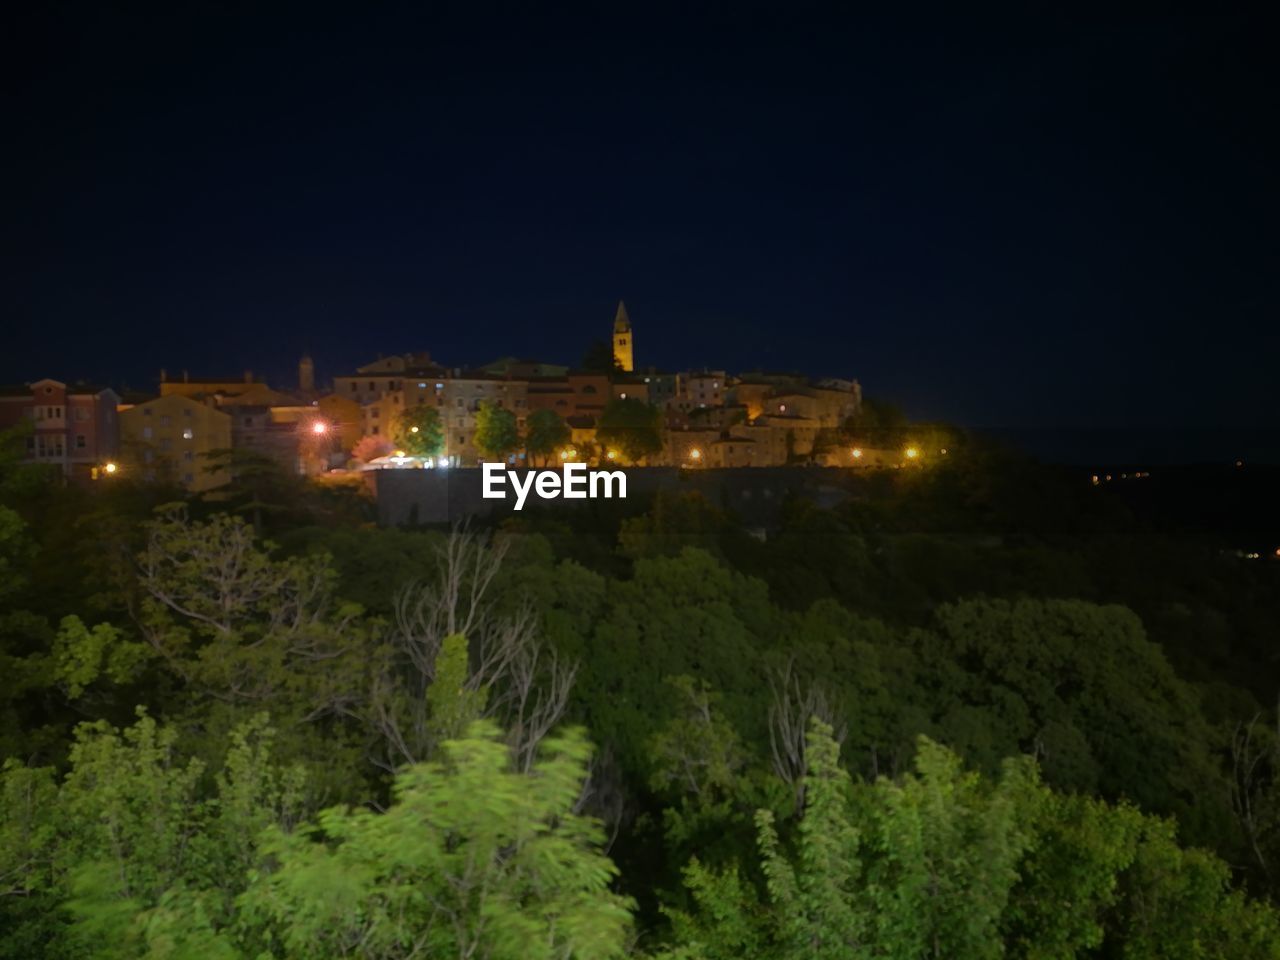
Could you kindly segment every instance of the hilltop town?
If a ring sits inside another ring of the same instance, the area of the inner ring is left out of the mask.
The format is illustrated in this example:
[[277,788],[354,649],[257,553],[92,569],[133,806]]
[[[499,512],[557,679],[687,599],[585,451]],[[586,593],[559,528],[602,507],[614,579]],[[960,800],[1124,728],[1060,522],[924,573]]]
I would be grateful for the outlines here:
[[209,379],[161,372],[154,394],[121,396],[112,389],[45,379],[0,391],[0,429],[29,424],[27,459],[59,467],[70,480],[124,476],[178,483],[197,493],[226,483],[236,454],[269,458],[291,472],[313,475],[369,469],[467,467],[498,460],[519,466],[571,460],[628,465],[698,467],[764,467],[803,464],[851,467],[889,465],[921,455],[915,447],[883,449],[856,380],[704,369],[667,372],[637,366],[633,325],[621,301],[612,324],[612,349],[582,368],[506,356],[477,367],[450,367],[423,351],[380,357],[320,384],[310,355],[299,360],[295,385],[272,385],[246,371],[240,378]]

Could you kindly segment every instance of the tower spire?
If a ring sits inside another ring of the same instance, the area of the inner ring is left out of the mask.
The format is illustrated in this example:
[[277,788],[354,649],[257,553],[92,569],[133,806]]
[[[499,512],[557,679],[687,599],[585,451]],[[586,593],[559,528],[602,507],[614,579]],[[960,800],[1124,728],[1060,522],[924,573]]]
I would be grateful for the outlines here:
[[620,300],[615,317],[613,329],[613,353],[615,362],[620,369],[626,372],[632,372],[634,368],[633,340],[631,324],[624,302]]

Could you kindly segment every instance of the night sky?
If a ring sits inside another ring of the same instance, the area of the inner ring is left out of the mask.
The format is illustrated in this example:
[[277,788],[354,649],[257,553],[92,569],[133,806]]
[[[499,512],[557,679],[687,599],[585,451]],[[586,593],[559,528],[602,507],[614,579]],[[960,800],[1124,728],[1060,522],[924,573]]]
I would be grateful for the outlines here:
[[424,348],[450,367],[512,354],[576,364],[591,340],[608,334],[617,299],[628,303],[641,366],[792,370],[861,379],[866,393],[899,401],[911,414],[975,425],[1267,425],[1277,421],[1280,347],[1280,100],[1274,28],[1243,13],[1206,19],[1069,20],[1043,10],[948,22],[915,10],[904,22],[853,19],[831,7],[711,5],[668,17],[648,3],[542,15],[525,6],[419,5],[378,13],[211,3],[174,3],[145,18],[119,4],[39,4],[5,28],[2,382],[90,379],[152,389],[161,367],[202,377],[253,370],[288,386],[301,351],[312,351],[323,379],[383,354]]

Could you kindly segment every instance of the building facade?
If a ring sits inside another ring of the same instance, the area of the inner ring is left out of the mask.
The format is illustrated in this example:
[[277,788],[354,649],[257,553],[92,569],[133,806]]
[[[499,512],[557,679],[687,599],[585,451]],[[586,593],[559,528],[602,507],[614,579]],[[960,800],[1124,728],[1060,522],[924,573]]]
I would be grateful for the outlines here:
[[115,462],[118,455],[119,427],[117,413],[118,396],[112,389],[83,385],[70,385],[51,379],[43,379],[33,383],[0,391],[0,430],[28,424],[30,432],[26,439],[26,460],[56,466],[66,478],[79,481],[95,478],[102,467]]
[[228,450],[232,445],[231,417],[227,413],[186,396],[172,394],[134,405],[121,407],[119,415],[121,468],[126,474],[149,480],[178,483],[193,492],[202,492],[225,484],[229,479],[224,463],[220,466],[210,455],[215,451]]

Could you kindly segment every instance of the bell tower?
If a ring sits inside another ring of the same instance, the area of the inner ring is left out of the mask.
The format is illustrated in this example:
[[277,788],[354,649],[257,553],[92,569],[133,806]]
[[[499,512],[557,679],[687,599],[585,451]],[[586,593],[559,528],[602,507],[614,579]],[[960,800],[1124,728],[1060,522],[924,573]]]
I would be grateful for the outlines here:
[[310,394],[315,391],[314,366],[312,359],[309,354],[304,354],[299,362],[298,369],[298,381],[300,391],[305,394]]
[[631,325],[624,303],[620,300],[617,310],[613,327],[613,355],[616,363],[624,372],[632,372],[634,368],[633,339]]

